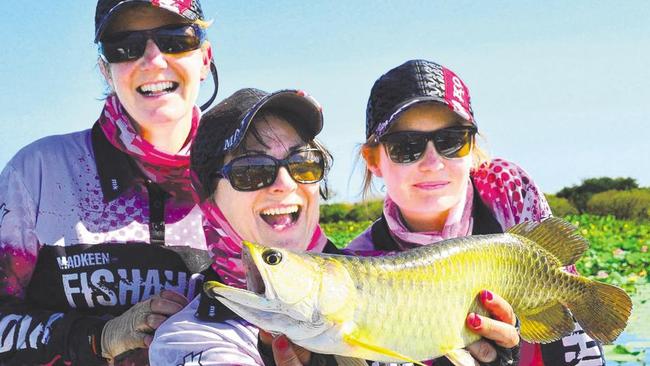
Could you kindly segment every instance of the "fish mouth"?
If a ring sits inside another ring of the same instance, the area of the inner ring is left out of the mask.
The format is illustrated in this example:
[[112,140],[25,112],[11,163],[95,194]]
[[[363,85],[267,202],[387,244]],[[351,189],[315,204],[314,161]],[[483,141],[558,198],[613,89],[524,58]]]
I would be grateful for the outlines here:
[[244,266],[246,270],[247,289],[252,292],[263,297],[266,293],[266,286],[263,278],[260,272],[255,264],[254,260],[249,250],[244,250],[242,253],[242,261]]

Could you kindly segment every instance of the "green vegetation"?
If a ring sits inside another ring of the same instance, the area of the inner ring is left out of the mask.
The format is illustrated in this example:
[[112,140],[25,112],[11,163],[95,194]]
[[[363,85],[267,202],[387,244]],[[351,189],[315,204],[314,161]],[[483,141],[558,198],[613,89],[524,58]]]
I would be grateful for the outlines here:
[[578,210],[571,203],[567,198],[557,197],[558,196],[550,194],[545,195],[551,209],[554,215],[560,217],[564,217],[568,215],[578,215]]
[[580,213],[588,212],[587,207],[588,202],[594,194],[607,191],[618,190],[629,190],[638,188],[638,185],[635,179],[631,178],[620,178],[600,177],[598,178],[594,178],[584,179],[581,184],[563,188],[557,194],[558,197],[568,199],[573,206],[577,208]]
[[599,193],[593,195],[587,203],[587,211],[596,215],[606,215],[610,214],[620,219],[625,219],[650,220],[650,189],[632,189],[634,190],[620,191],[616,190],[612,191],[607,191]]

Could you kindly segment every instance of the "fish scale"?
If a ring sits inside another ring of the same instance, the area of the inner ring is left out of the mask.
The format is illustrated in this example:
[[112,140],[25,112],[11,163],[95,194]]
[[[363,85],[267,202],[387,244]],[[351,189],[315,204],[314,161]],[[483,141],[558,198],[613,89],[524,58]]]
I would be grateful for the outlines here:
[[[558,339],[574,330],[574,317],[591,337],[602,342],[611,342],[623,331],[631,311],[630,297],[619,288],[565,272],[563,267],[574,263],[587,248],[587,243],[570,224],[561,219],[552,218],[539,223],[526,223],[515,226],[506,233],[456,238],[398,253],[377,257],[361,257],[295,252],[245,243],[245,264],[250,276],[259,277],[265,288],[238,289],[214,282],[205,283],[206,294],[219,299],[236,313],[252,323],[266,330],[285,334],[296,343],[312,351],[386,362],[427,360],[445,355],[457,365],[462,365],[457,351],[480,338],[468,330],[464,323],[468,312],[485,313],[477,298],[481,290],[488,289],[504,298],[513,308],[520,321],[522,338],[530,342],[546,343]],[[301,286],[296,286],[295,278],[300,278]],[[319,290],[307,292],[306,287]]]

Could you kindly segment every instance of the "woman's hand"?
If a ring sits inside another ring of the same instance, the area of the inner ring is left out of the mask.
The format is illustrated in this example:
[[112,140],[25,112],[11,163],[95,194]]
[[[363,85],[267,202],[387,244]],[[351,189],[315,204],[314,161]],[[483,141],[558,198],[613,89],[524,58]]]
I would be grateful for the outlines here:
[[148,299],[138,303],[120,315],[108,321],[103,328],[101,337],[102,357],[112,360],[117,356],[131,350],[141,348],[147,348],[151,343],[153,339],[153,332],[170,316],[181,310],[188,302],[185,297],[175,292],[167,290],[163,290],[160,294],[155,295]]
[[[503,298],[484,289],[480,294],[480,300],[482,305],[491,315],[491,317],[486,317],[473,313],[468,314],[466,321],[467,327],[475,333],[485,338],[493,341],[499,346],[508,349],[517,346],[521,340],[515,327],[516,321],[516,317],[512,308]],[[481,362],[489,363],[495,361],[497,357],[497,352],[493,345],[484,339],[482,339],[468,346],[467,349],[474,358]]]
[[259,333],[259,340],[267,346],[271,345],[276,366],[303,366],[308,364],[311,358],[311,352],[299,346],[292,344],[285,335],[281,335],[274,338],[270,333],[260,330]]

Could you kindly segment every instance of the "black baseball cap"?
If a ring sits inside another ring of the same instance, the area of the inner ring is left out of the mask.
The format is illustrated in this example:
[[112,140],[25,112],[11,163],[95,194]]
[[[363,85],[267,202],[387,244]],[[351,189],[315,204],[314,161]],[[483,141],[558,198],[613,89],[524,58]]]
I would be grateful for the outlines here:
[[223,159],[227,153],[236,150],[245,139],[247,132],[257,113],[264,109],[272,109],[279,112],[285,112],[295,117],[287,120],[298,133],[307,141],[313,140],[322,129],[323,125],[322,107],[313,97],[301,90],[286,89],[270,93],[262,90],[251,88],[245,88],[237,91],[206,112],[203,116],[192,146],[191,159],[191,166],[193,183],[197,192],[201,195],[202,199],[208,196],[214,189],[212,184],[214,172],[222,167]]
[[176,14],[190,22],[200,20],[204,20],[204,15],[199,0],[98,0],[96,8],[95,19],[95,43],[100,41],[102,34],[112,17],[121,10],[129,6],[140,4],[148,4],[154,7],[158,7]]
[[374,134],[377,138],[386,133],[402,112],[414,105],[426,102],[438,102],[447,105],[451,110],[470,123],[476,124],[471,106],[469,90],[462,80],[455,73],[443,66],[427,60],[410,60],[390,70],[375,81],[370,94],[366,111],[366,139]]

